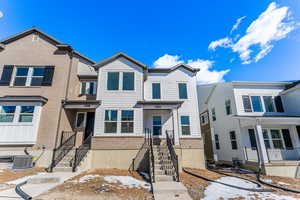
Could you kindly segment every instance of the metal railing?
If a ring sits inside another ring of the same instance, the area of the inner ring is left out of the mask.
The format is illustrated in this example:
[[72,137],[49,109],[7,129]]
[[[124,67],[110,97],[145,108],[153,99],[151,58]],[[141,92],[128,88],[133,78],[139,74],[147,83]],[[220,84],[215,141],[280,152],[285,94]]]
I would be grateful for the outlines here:
[[50,168],[51,173],[52,172],[54,167],[62,160],[75,145],[76,139],[76,132],[74,133],[73,131],[73,134],[67,139],[58,147],[53,150],[52,160]]
[[171,160],[173,164],[173,166],[175,170],[175,179],[178,183],[180,181],[179,178],[179,171],[178,162],[178,158],[177,154],[176,154],[173,146],[174,144],[174,139],[173,141],[169,134],[167,130],[166,132],[166,139],[167,145],[170,155]]
[[66,140],[71,137],[74,133],[73,131],[62,131],[61,140],[60,139],[60,144],[61,146],[64,142],[65,143]]
[[75,172],[78,166],[83,159],[86,155],[90,149],[91,147],[91,142],[93,134],[92,132],[77,149],[76,147],[75,154],[72,166],[72,171]]
[[149,140],[148,138],[149,149],[148,147],[149,151],[149,165],[150,179],[151,183],[154,183],[155,181],[155,163],[153,149],[153,136],[149,128],[148,131],[148,136]]

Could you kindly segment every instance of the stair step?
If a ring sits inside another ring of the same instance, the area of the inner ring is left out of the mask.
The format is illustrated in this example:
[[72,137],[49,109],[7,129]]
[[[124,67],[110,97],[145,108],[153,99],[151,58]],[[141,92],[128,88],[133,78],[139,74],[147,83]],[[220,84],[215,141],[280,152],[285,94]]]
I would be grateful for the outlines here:
[[173,179],[174,181],[173,176],[165,175],[156,175],[155,177],[155,181],[158,182],[164,182],[173,181]]
[[58,167],[58,166],[54,168],[53,171],[54,172],[72,172],[72,167]]

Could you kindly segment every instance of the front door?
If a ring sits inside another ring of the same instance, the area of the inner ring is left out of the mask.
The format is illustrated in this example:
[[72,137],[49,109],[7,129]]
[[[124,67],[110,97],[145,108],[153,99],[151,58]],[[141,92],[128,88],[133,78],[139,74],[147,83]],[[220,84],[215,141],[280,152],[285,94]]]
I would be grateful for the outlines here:
[[152,128],[153,136],[161,136],[162,132],[162,117],[160,116],[153,116],[152,119]]
[[94,129],[94,125],[95,113],[93,112],[87,112],[86,124],[85,128],[84,141],[87,138],[93,133]]

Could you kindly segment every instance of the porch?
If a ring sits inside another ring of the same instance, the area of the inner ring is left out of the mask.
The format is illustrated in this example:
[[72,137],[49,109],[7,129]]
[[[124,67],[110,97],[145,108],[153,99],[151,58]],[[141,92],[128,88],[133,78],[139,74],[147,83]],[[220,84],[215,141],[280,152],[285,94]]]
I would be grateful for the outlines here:
[[278,163],[278,161],[300,161],[300,117],[280,116],[263,116],[261,117],[238,117],[241,128],[241,139],[244,146],[244,156],[246,161],[258,162],[259,161],[264,164]]
[[152,134],[155,141],[162,141],[166,140],[166,132],[170,135],[174,141],[174,145],[179,145],[179,128],[178,109],[183,102],[181,101],[142,101],[137,103],[143,107],[143,126],[145,130],[150,130],[151,134]]

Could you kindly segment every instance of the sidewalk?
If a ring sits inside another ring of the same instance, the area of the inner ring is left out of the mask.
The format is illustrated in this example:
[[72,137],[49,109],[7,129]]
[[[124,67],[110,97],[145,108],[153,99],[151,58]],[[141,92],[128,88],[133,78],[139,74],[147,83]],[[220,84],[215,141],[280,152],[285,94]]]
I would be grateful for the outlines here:
[[[8,182],[10,184],[19,184],[19,183],[27,180],[29,182],[20,188],[29,195],[33,197],[36,197],[45,192],[61,184],[66,180],[71,178],[79,174],[80,173],[64,172],[58,172],[48,173],[44,172],[46,173],[39,173],[39,174],[28,177],[23,177],[23,178]],[[0,191],[0,200],[15,199],[22,199],[15,191],[15,186],[14,188],[2,191]]]
[[189,195],[186,187],[180,182],[176,182],[170,181],[172,182],[157,182],[153,184],[153,192],[155,200],[192,200],[192,199]]

